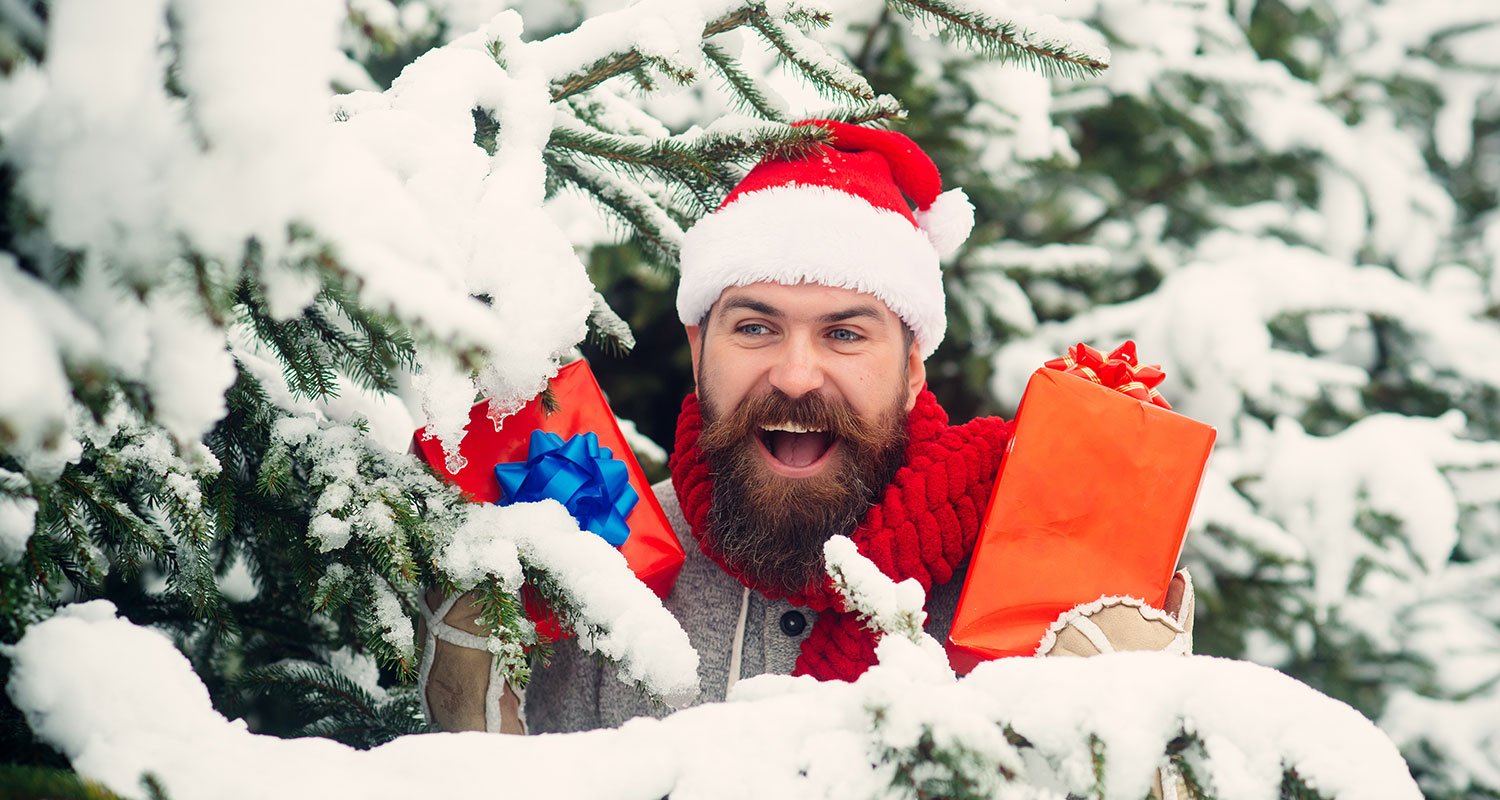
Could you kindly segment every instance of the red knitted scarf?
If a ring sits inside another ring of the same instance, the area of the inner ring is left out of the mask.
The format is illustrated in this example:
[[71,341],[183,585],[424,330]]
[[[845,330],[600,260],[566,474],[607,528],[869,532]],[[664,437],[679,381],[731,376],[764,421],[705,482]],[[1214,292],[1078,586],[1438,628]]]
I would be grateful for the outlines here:
[[[908,418],[908,442],[904,464],[851,536],[859,551],[896,582],[914,577],[926,591],[951,579],[954,570],[972,551],[1009,432],[1009,424],[997,418],[980,418],[960,426],[949,426],[947,415],[930,392],[923,390]],[[755,585],[716,555],[708,523],[712,497],[712,475],[705,455],[697,447],[703,419],[696,395],[691,394],[684,400],[676,432],[676,445],[670,464],[675,493],[700,549],[730,575],[771,599],[781,598],[821,613],[802,646],[793,674],[809,674],[821,680],[854,680],[874,663],[875,636],[854,614],[845,611],[827,579],[795,595]]]

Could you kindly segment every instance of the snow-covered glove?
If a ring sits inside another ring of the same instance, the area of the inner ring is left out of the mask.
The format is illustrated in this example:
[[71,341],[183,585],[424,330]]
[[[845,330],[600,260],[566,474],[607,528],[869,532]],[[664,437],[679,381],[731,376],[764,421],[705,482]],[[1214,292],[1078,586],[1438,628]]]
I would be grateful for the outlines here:
[[[1195,601],[1191,578],[1187,570],[1178,570],[1170,582],[1164,609],[1157,609],[1136,598],[1113,596],[1105,596],[1064,613],[1052,624],[1037,651],[1037,656],[1064,656],[1085,657],[1114,652],[1147,650],[1191,654],[1192,630]],[[1183,800],[1195,796],[1181,776],[1171,767],[1160,768],[1151,795],[1160,800]]]
[[486,649],[487,639],[477,621],[479,615],[475,592],[447,598],[438,592],[428,591],[424,599],[422,633],[427,641],[417,684],[428,719],[444,731],[483,731],[525,734],[525,722],[521,713],[522,697],[495,674],[492,654]]
[[1173,575],[1164,609],[1157,609],[1136,598],[1121,596],[1104,596],[1090,603],[1079,605],[1061,615],[1049,628],[1037,651],[1037,656],[1088,656],[1121,651],[1161,651],[1187,654],[1191,652],[1194,597],[1191,579],[1186,569]]

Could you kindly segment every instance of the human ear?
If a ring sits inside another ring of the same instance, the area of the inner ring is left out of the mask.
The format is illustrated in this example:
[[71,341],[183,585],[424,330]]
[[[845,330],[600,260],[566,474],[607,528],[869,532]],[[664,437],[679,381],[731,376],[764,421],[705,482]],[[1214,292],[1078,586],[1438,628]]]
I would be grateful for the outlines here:
[[906,401],[905,408],[908,413],[914,408],[918,396],[926,384],[926,378],[925,363],[914,343],[907,353],[908,364],[907,375],[908,380]]
[[699,325],[685,325],[685,332],[689,343],[694,382],[695,386],[699,384],[699,368],[702,342],[701,337],[701,329]]

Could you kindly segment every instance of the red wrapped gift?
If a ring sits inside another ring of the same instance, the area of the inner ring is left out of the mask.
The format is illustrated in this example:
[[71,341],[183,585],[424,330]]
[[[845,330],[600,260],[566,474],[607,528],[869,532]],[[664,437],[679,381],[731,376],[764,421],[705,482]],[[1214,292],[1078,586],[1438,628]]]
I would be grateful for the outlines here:
[[[447,470],[441,442],[435,437],[428,438],[424,427],[413,436],[417,449],[427,463],[476,502],[493,503],[501,499],[501,487],[494,470],[497,464],[527,461],[532,433],[539,430],[569,438],[574,434],[595,433],[599,446],[607,448],[628,468],[629,484],[640,498],[625,519],[630,533],[619,549],[631,570],[659,596],[668,596],[686,557],[586,361],[580,360],[562,367],[549,386],[557,408],[548,414],[540,396],[503,421],[499,431],[488,415],[488,400],[474,404],[459,451],[465,465],[455,474]],[[528,594],[526,601],[528,616],[537,622],[541,634],[556,640],[562,634],[555,618]]]
[[1132,341],[1107,356],[1081,344],[1032,375],[1017,412],[1015,426],[971,561],[950,636],[949,653],[955,669],[964,674],[982,659],[1033,654],[1050,624],[1067,610],[1105,595],[1131,595],[1158,607],[1163,606],[1215,434],[1214,428],[1173,412],[1155,388],[1164,377],[1159,368],[1137,365]]

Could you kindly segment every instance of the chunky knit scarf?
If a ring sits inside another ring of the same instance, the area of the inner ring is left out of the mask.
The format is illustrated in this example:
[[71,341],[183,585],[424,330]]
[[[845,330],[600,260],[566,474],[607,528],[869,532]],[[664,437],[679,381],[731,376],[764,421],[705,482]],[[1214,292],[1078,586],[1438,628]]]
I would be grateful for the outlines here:
[[[923,390],[908,418],[908,441],[905,461],[877,504],[872,507],[851,536],[859,551],[896,582],[914,577],[926,591],[950,580],[954,570],[972,551],[1011,427],[999,418],[980,418],[960,426],[949,426],[947,415],[930,392]],[[874,663],[875,636],[854,613],[847,612],[827,579],[795,594],[753,585],[745,576],[717,556],[708,523],[712,497],[712,476],[706,456],[697,449],[702,420],[698,398],[690,394],[684,402],[676,430],[676,447],[670,462],[674,489],[692,533],[704,553],[737,580],[771,599],[782,598],[820,613],[801,649],[793,674],[809,674],[821,680],[854,680]]]

